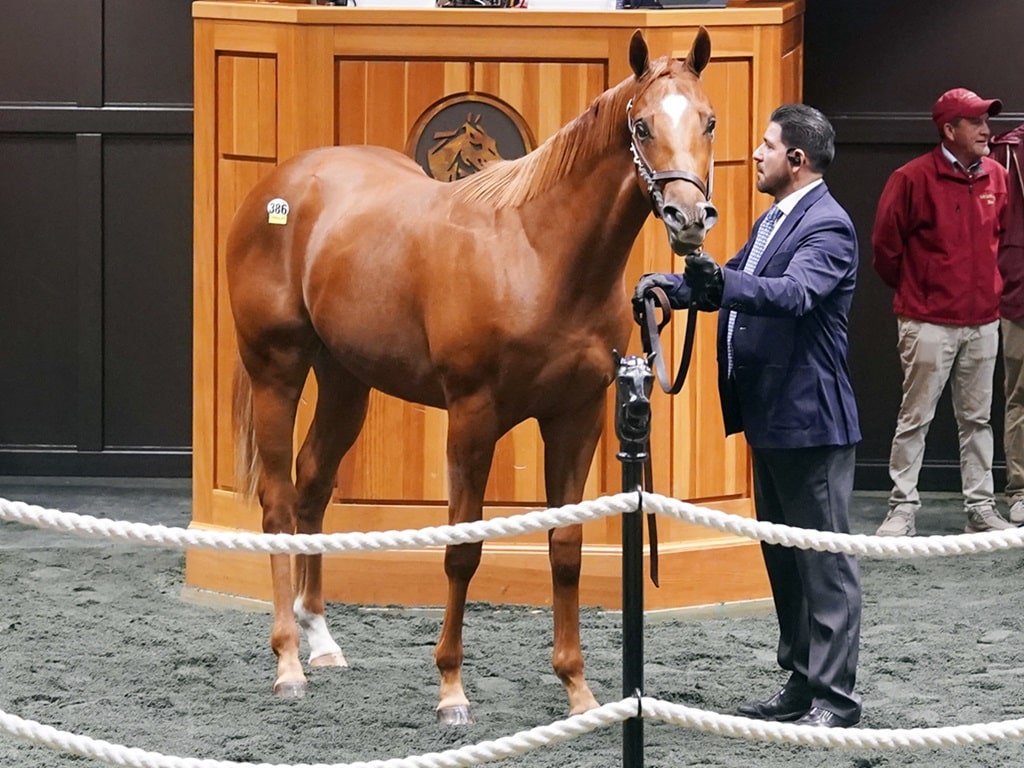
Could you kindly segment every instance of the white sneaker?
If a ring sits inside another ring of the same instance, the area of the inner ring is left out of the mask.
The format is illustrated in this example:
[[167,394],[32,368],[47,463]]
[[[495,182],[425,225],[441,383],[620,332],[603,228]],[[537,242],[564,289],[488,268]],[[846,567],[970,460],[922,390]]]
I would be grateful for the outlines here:
[[971,533],[995,530],[1005,530],[1017,527],[1001,517],[993,504],[988,503],[966,508],[967,518],[964,533]]
[[1008,517],[1010,522],[1018,526],[1024,523],[1024,497],[1018,497],[1013,500],[1009,510]]
[[915,521],[915,508],[905,505],[898,505],[890,509],[885,519],[876,531],[875,536],[912,536],[916,534]]

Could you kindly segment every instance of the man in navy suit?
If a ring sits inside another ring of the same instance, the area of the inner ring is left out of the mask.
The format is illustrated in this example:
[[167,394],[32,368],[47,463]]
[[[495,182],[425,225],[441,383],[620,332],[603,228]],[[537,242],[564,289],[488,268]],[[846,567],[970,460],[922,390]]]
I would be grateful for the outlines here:
[[[718,310],[719,389],[726,433],[744,432],[752,454],[755,510],[759,520],[822,531],[849,532],[848,509],[853,487],[856,443],[861,439],[857,410],[847,365],[847,326],[858,266],[858,243],[850,217],[829,192],[822,177],[834,155],[834,130],[822,112],[803,104],[790,104],[773,111],[761,144],[752,155],[757,167],[757,190],[772,196],[775,204],[756,222],[747,245],[722,268],[706,253],[687,255],[684,275],[655,273],[642,276],[633,299],[639,301],[652,286],[664,288],[674,308],[696,303],[702,310]],[[777,663],[790,674],[782,689],[772,697],[740,706],[739,713],[747,717],[829,727],[848,727],[860,722],[861,698],[854,691],[859,647],[861,595],[857,562],[852,556],[762,544],[780,630]]]

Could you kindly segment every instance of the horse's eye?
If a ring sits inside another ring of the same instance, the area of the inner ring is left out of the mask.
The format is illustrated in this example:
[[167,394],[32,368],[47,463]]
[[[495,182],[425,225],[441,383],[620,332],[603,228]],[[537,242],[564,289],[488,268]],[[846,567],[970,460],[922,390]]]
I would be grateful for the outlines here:
[[706,132],[709,136],[713,137],[715,132],[716,124],[716,119],[712,116],[708,121]]
[[636,121],[635,126],[635,133],[638,138],[642,140],[646,140],[652,136],[646,122],[642,119]]

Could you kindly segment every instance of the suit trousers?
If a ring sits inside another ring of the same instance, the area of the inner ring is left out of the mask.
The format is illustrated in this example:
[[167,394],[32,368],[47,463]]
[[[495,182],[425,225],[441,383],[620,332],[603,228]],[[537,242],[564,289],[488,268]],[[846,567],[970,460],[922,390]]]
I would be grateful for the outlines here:
[[1024,321],[1003,319],[1000,322],[1003,350],[1005,406],[1004,441],[1006,461],[1007,482],[1005,492],[1011,503],[1024,498]]
[[[861,698],[855,691],[861,620],[861,591],[857,559],[849,555],[762,544],[762,552],[771,587],[780,631],[777,660],[781,668],[791,673],[785,689],[847,719],[860,720]],[[855,446],[827,447],[780,449],[752,448],[755,509],[759,520],[802,528],[849,533],[849,504],[854,484]]]
[[998,350],[998,321],[979,326],[953,326],[936,324],[900,317],[898,321],[898,344],[903,375],[903,395],[890,454],[889,470],[893,485],[889,500],[890,508],[905,504],[916,508],[920,506],[918,480],[923,461],[927,434],[934,417],[938,401],[948,381],[951,386],[952,403],[958,429],[961,482],[965,508],[994,503],[994,483],[992,473],[994,442],[990,419],[994,371]]

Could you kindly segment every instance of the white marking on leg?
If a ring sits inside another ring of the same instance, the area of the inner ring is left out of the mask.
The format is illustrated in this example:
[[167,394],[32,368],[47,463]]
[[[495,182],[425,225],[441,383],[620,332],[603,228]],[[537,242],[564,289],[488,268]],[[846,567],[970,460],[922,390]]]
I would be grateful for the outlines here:
[[310,647],[310,664],[321,657],[336,656],[335,662],[331,666],[348,666],[340,648],[331,635],[326,623],[325,618],[322,614],[315,614],[306,610],[301,604],[301,599],[297,599],[292,607],[298,624],[305,635]]

